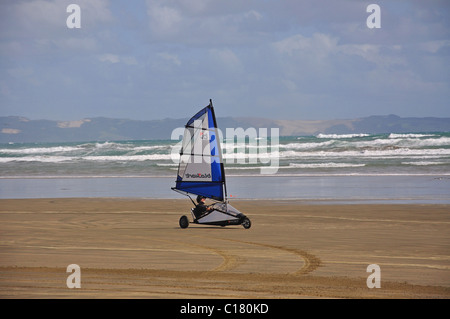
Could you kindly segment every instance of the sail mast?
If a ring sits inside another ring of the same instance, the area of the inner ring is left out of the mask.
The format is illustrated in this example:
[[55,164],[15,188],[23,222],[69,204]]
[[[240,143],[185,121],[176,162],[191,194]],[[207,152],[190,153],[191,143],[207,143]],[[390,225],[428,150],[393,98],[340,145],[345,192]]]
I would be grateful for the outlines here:
[[[210,110],[211,108],[212,117],[214,121],[214,126],[216,129],[216,134],[217,142],[220,154],[221,154],[222,151],[219,138],[219,135],[217,131],[218,129],[216,118],[212,101],[212,99],[210,99]],[[225,172],[224,167],[223,158],[221,158],[221,162],[220,167],[223,180],[224,196],[224,200],[226,203],[227,199],[227,192],[226,183]]]

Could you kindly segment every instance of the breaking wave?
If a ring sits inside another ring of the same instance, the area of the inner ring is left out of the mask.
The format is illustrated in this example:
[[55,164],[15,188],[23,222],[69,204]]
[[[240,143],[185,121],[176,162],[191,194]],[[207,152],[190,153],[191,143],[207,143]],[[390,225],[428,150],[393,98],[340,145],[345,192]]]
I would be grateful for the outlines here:
[[[375,134],[359,133],[357,134],[318,134],[314,136],[284,137],[275,140],[257,139],[247,143],[225,140],[222,144],[222,153],[226,169],[243,174],[259,174],[259,168],[269,165],[278,166],[280,170],[294,174],[322,173],[331,174],[411,174],[450,174],[450,133],[407,133]],[[172,176],[177,168],[181,144],[179,140],[166,140],[164,141],[121,141],[66,143],[44,143],[28,144],[12,143],[0,145],[0,168],[1,176],[51,176],[60,174],[77,176],[81,174],[95,176],[104,174],[130,176],[161,174]]]
[[357,134],[319,134],[316,136],[317,138],[328,139],[344,139],[360,137],[365,137],[370,136],[369,134],[361,133]]

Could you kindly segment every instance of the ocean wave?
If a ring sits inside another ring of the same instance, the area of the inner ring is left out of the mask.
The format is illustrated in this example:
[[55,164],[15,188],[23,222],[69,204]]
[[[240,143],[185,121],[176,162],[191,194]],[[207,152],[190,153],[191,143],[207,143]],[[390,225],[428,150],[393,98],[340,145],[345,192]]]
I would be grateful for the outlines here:
[[322,157],[371,157],[375,158],[380,157],[398,157],[421,156],[450,156],[450,149],[418,149],[400,148],[395,149],[390,149],[378,150],[374,149],[362,150],[338,151],[321,151],[311,152],[289,151],[283,151],[279,152],[279,158],[302,158],[309,157],[307,158]]
[[402,134],[392,133],[387,137],[391,139],[404,138],[417,138],[430,137],[437,136],[434,134],[415,134],[411,133],[407,134]]
[[172,159],[170,154],[150,154],[148,155],[131,155],[115,156],[117,155],[109,156],[91,156],[83,157],[82,160],[91,161],[122,161],[120,162],[127,161],[143,161],[164,160],[170,160]]
[[281,144],[277,146],[280,150],[316,150],[321,151],[321,150],[334,151],[357,150],[363,151],[372,149],[375,150],[407,148],[411,148],[422,149],[434,147],[450,147],[450,137],[441,137],[439,138],[428,138],[424,139],[410,138],[399,138],[393,139],[381,138],[377,138],[370,140],[345,140],[333,139],[322,142],[304,142]]
[[[262,168],[279,166],[279,174],[290,172],[311,172],[311,174],[327,174],[331,172],[350,174],[357,173],[401,173],[410,174],[436,172],[442,174],[449,171],[450,163],[450,133],[425,133],[416,134],[321,134],[317,136],[291,137],[282,137],[278,139],[253,141],[247,143],[230,141],[222,144],[222,155],[226,170],[230,170],[234,174],[242,174],[257,175]],[[19,144],[0,144],[0,168],[2,176],[26,174],[44,176],[56,174],[78,175],[83,174],[95,176],[105,174],[131,175],[142,172],[150,174],[160,174],[165,173],[172,176],[178,168],[180,143],[176,141],[117,141],[99,142]]]
[[23,155],[38,154],[42,154],[59,153],[70,152],[82,150],[83,149],[77,146],[56,146],[54,147],[45,147],[33,148],[11,149],[0,149],[0,154],[10,154]]
[[223,154],[223,159],[227,160],[252,159],[258,159],[262,158],[266,159],[277,158],[281,159],[320,158],[324,158],[328,157],[333,158],[374,158],[378,159],[401,158],[435,158],[450,157],[450,149],[444,148],[422,149],[398,148],[383,148],[381,149],[342,150],[329,150],[307,151],[288,150],[258,153],[259,152],[238,152],[226,154]]
[[130,148],[133,150],[136,151],[140,151],[157,150],[164,150],[171,149],[171,146],[169,145],[156,145],[152,146],[142,146]]
[[[384,149],[343,150],[321,150],[313,151],[309,150],[305,151],[291,149],[290,150],[267,152],[236,152],[223,154],[223,160],[264,160],[268,160],[276,158],[281,159],[323,158],[376,158],[380,159],[399,158],[414,158],[418,159],[437,158],[446,158],[450,156],[450,148],[432,148],[428,149],[398,148],[386,148]],[[120,155],[86,155],[62,156],[58,155],[52,156],[43,155],[23,156],[10,156],[0,157],[0,163],[15,162],[44,162],[48,163],[52,162],[56,163],[74,161],[78,162],[85,161],[97,161],[95,162],[108,161],[157,161],[159,160],[177,162],[179,158],[178,154],[165,153],[161,154],[150,154],[132,155],[128,154]]]
[[227,153],[234,152],[235,150],[250,149],[266,149],[283,147],[285,145],[279,144],[272,144],[272,141],[267,140],[269,141],[263,142],[265,143],[259,142],[244,143],[240,142],[239,143],[227,142],[222,144],[222,150]]
[[371,135],[369,134],[362,133],[350,134],[323,134],[321,133],[315,136],[318,138],[327,139],[345,139],[359,137],[367,137]]
[[55,163],[70,162],[74,160],[75,159],[71,157],[59,156],[32,156],[28,157],[0,157],[0,163],[19,162],[32,162],[51,163]]
[[[158,145],[160,144],[154,145],[146,145],[138,146],[131,142],[124,142],[120,143],[112,142],[105,142],[101,143],[95,143],[95,148],[103,149],[107,148],[111,149],[126,150],[148,150],[161,149],[165,149],[170,148],[170,145],[164,144]],[[88,143],[87,146],[89,145]]]
[[408,144],[414,147],[428,147],[445,146],[449,146],[450,148],[450,137],[441,137],[439,138],[419,139],[405,139],[405,144]]
[[74,146],[64,146],[42,147],[16,148],[4,148],[0,149],[0,154],[28,155],[39,154],[46,154],[59,153],[62,155],[66,153],[71,154],[75,152],[81,156],[92,154],[101,154],[107,152],[112,152],[116,151],[121,152],[138,152],[145,151],[166,150],[170,150],[171,146],[169,145],[162,145],[136,146],[132,144],[105,142],[103,143],[85,143]]
[[166,150],[171,149],[171,145],[164,144],[150,145],[135,145],[134,143],[128,142],[117,143],[115,142],[103,142],[105,143],[85,144],[86,149],[90,149],[93,151],[101,153],[103,151],[115,151],[134,152],[147,151],[162,150]]
[[[231,170],[254,170],[267,168],[269,166],[246,166],[234,167],[230,166],[232,167],[226,167],[226,171]],[[278,166],[277,168],[279,168]]]
[[34,162],[51,163],[74,162],[92,161],[97,162],[138,162],[147,161],[168,160],[172,160],[171,155],[163,154],[153,154],[149,155],[145,155],[123,156],[90,156],[80,157],[58,156],[39,156],[17,157],[0,157],[0,163],[17,162]]
[[450,163],[446,162],[441,162],[423,161],[419,161],[415,162],[403,162],[400,164],[405,165],[421,166],[438,165],[446,165],[450,164]]
[[262,159],[279,158],[280,156],[280,152],[276,151],[272,152],[266,152],[262,153],[252,152],[249,153],[241,152],[223,154],[223,156],[222,156],[224,160],[237,159],[235,160],[244,159]]
[[290,162],[289,167],[302,168],[336,168],[363,167],[367,165],[363,164],[343,163],[338,163],[330,162],[328,163],[309,163],[305,164],[295,163],[291,163]]
[[316,142],[296,143],[291,143],[279,145],[278,147],[284,149],[309,149],[322,148],[330,146],[336,143],[332,139],[331,141],[320,142]]

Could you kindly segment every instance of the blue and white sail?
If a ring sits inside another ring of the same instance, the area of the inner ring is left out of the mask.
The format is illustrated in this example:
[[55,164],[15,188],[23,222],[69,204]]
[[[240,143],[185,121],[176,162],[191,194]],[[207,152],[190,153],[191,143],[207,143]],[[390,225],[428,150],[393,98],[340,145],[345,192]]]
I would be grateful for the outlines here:
[[190,119],[185,126],[185,128],[180,155],[180,160],[176,183],[174,190],[191,194],[200,195],[219,201],[227,200],[224,168],[218,130],[212,102],[210,99],[210,104],[201,110]]

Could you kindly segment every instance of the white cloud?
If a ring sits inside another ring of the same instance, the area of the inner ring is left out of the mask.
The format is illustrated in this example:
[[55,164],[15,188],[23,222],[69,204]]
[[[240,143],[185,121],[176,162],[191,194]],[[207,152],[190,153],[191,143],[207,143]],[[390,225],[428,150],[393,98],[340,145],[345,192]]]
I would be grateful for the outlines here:
[[311,37],[307,37],[300,34],[295,35],[274,43],[274,47],[281,53],[288,54],[286,55],[292,56],[300,54],[312,54],[317,55],[322,58],[326,56],[330,53],[336,50],[337,46],[338,39],[329,35],[321,33],[316,33]]
[[288,90],[293,92],[298,90],[298,87],[295,82],[291,81],[292,80],[283,79],[282,82],[284,85]]
[[175,43],[181,43],[191,45],[214,46],[218,45],[225,46],[247,43],[254,43],[263,38],[268,29],[268,25],[264,25],[264,12],[254,8],[253,2],[242,1],[182,0],[176,1],[146,0],[149,30],[151,34],[158,42]]
[[235,70],[242,69],[242,63],[233,51],[227,48],[225,49],[213,49],[209,50],[210,54],[213,58],[215,60],[219,62],[219,63],[227,68],[230,68]]
[[138,65],[138,63],[137,59],[133,56],[124,56],[126,57],[122,57],[121,59],[123,62],[124,63],[128,65]]
[[104,54],[98,57],[101,62],[107,62],[115,64],[120,62],[120,57],[114,54],[106,53],[108,54]]
[[118,55],[110,53],[106,53],[99,56],[98,55],[98,60],[102,62],[108,62],[114,64],[119,63],[123,63],[127,65],[137,65],[138,63],[135,57],[131,56],[122,56],[122,57]]
[[69,50],[73,52],[75,52],[79,50],[88,51],[93,51],[97,49],[98,48],[97,41],[95,38],[91,37],[79,37],[81,38],[73,37],[66,37],[68,38],[64,38],[52,40],[52,42],[62,49]]
[[[0,11],[0,19],[2,24],[0,30],[1,46],[6,49],[2,54],[7,57],[13,59],[17,58],[17,51],[21,56],[28,57],[36,55],[40,57],[47,55],[71,53],[79,54],[80,51],[95,51],[101,46],[100,42],[104,41],[100,34],[102,29],[108,29],[109,23],[114,20],[110,10],[108,0],[33,0],[31,1],[12,1],[3,5]],[[81,9],[81,29],[68,29],[66,22],[67,18],[71,14],[66,11],[68,5],[75,2]]]
[[34,69],[29,67],[19,67],[15,68],[7,69],[7,73],[13,78],[19,81],[30,84],[34,86],[39,86],[41,83]]
[[7,73],[10,75],[16,78],[26,78],[31,76],[34,74],[34,70],[31,68],[18,67],[18,68],[7,69]]
[[403,57],[403,49],[401,45],[387,45],[371,44],[367,43],[363,44],[339,44],[339,39],[328,34],[316,33],[309,37],[299,34],[295,35],[277,42],[273,44],[277,51],[290,57],[305,58],[309,59],[309,61],[324,62],[328,59],[332,59],[335,55],[340,54],[346,56],[358,56],[362,58],[366,61],[375,64],[379,67],[389,67],[395,65],[406,65],[406,61]]
[[176,65],[179,66],[181,65],[181,62],[177,55],[164,52],[160,53],[157,55],[163,59],[163,60],[168,61],[171,63]]
[[231,49],[226,48],[224,49],[211,49],[208,51],[210,58],[208,62],[209,67],[215,70],[216,74],[219,75],[218,79],[221,77],[224,82],[230,80],[237,86],[238,82],[242,83],[242,79],[235,78],[237,75],[244,71],[244,64],[239,58]]
[[[362,106],[378,111],[379,99],[385,98],[392,113],[403,108],[405,115],[411,108],[424,109],[417,100],[422,99],[430,109],[442,110],[448,106],[449,78],[448,55],[450,51],[448,20],[448,6],[446,2],[404,2],[381,0],[382,29],[370,30],[366,27],[367,5],[360,1],[346,0],[309,1],[291,0],[270,1],[250,0],[163,0],[129,1],[89,0],[0,0],[0,94],[1,104],[19,114],[49,114],[58,107],[56,98],[49,102],[48,96],[60,95],[62,100],[66,99],[68,91],[76,90],[86,92],[72,101],[78,105],[104,105],[105,95],[112,102],[96,113],[109,112],[113,104],[119,112],[125,103],[136,105],[136,114],[147,112],[148,116],[172,116],[175,112],[164,106],[157,110],[139,109],[149,98],[159,104],[172,107],[197,102],[206,92],[236,107],[247,101],[257,101],[263,105],[272,105],[275,111],[264,116],[277,115],[281,104],[286,117],[298,114],[299,104],[311,111],[310,117],[342,115],[335,107],[339,104],[354,110]],[[79,4],[81,9],[81,29],[68,29],[66,8],[69,3]],[[77,109],[89,115],[93,108]]]
[[446,47],[450,47],[450,40],[437,40],[435,41],[426,41],[418,45],[420,49],[426,52],[432,53],[436,53],[441,49]]
[[149,17],[150,23],[151,31],[158,36],[171,35],[175,34],[181,30],[182,16],[180,11],[176,8],[165,5],[156,1],[147,1],[148,8],[147,11]]
[[251,10],[247,12],[244,15],[245,18],[259,20],[263,19],[263,15],[257,11],[255,10]]
[[20,21],[22,26],[26,26],[28,28],[41,28],[45,26],[53,26],[53,27],[65,25],[66,7],[61,3],[58,4],[56,1],[34,0],[35,1],[17,2],[14,9],[16,18]]
[[66,31],[67,27],[66,23],[67,17],[71,14],[66,11],[68,5],[74,2],[80,6],[81,12],[81,27],[91,27],[96,24],[109,22],[113,20],[112,14],[109,8],[109,0],[79,0],[75,1],[71,0],[33,0],[31,1],[17,1],[12,6],[7,8],[11,15],[15,18],[14,25],[16,28],[9,29],[8,32],[25,37],[36,35],[49,37],[56,35],[61,35]]
[[405,66],[407,63],[402,53],[402,46],[398,45],[383,45],[361,44],[356,44],[352,45],[342,45],[337,48],[339,52],[350,56],[353,55],[361,57],[367,61],[375,64],[379,67],[386,68],[396,65],[397,66]]
[[[103,24],[114,21],[114,18],[110,9],[110,0],[70,0],[67,2],[79,4],[82,13],[82,21],[86,22],[86,23],[95,25],[98,24]],[[83,16],[85,17],[83,20]]]
[[215,3],[213,2],[218,0],[179,0],[178,2],[183,10],[183,11],[187,11],[191,13],[192,14],[200,14],[204,12],[211,4]]

